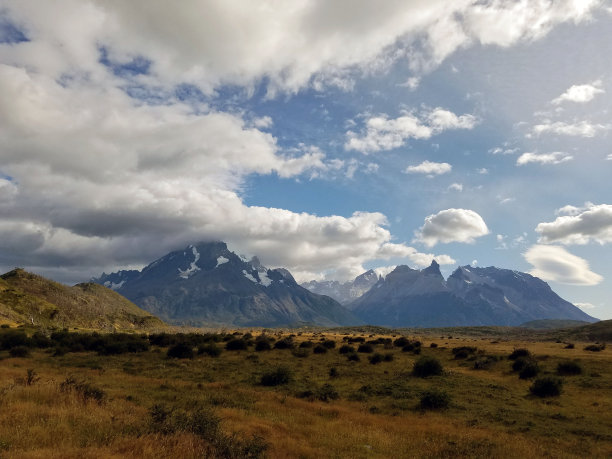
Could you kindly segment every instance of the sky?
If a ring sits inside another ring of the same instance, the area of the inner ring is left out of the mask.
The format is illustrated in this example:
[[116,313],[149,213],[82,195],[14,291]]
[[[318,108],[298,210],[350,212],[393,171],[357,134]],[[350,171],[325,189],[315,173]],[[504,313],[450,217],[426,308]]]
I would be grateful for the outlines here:
[[548,282],[557,293],[597,318],[612,319],[612,112],[612,2],[603,0],[532,0],[292,1],[182,0],[180,4],[158,0],[58,0],[52,1],[0,0],[0,271],[20,266],[64,283],[82,282],[103,272],[140,268],[168,252],[199,241],[223,240],[237,253],[257,256],[269,267],[287,267],[299,281],[328,279],[347,280],[372,267],[385,271],[400,263],[423,269],[435,258],[447,277],[458,265],[493,266],[528,272]]

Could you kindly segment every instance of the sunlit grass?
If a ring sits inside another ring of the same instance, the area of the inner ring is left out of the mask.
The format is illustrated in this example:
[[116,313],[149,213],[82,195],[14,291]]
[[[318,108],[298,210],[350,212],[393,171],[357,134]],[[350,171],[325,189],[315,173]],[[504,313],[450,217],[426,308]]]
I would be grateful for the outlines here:
[[[196,457],[211,453],[211,443],[188,430],[164,434],[151,429],[150,410],[156,404],[188,412],[202,406],[219,416],[223,434],[237,442],[259,437],[267,444],[267,457],[607,457],[612,455],[612,371],[610,348],[596,353],[584,351],[582,345],[566,350],[563,343],[519,341],[492,342],[488,339],[409,336],[422,342],[420,356],[392,346],[375,345],[376,352],[393,354],[393,360],[371,365],[365,353],[357,363],[338,351],[346,335],[304,333],[294,341],[334,339],[337,346],[326,353],[295,357],[289,349],[255,352],[252,345],[248,350],[225,351],[218,357],[200,355],[192,359],[167,359],[166,348],[154,348],[144,353],[101,356],[91,352],[71,353],[56,357],[45,351],[34,351],[31,358],[9,358],[5,350],[0,355],[0,457]],[[579,360],[583,374],[564,377],[563,393],[558,397],[542,399],[528,394],[532,380],[520,380],[506,357],[516,348],[528,348],[546,375],[555,375],[558,362]],[[423,392],[432,389],[442,391],[451,397],[448,408],[437,411],[422,411],[419,404]],[[413,365],[421,356],[435,357],[443,366],[443,375],[424,378],[411,376]],[[70,376],[105,392],[104,400],[84,399],[77,392],[62,390],[62,383]],[[282,366],[290,369],[290,383],[266,388],[260,384],[262,374]],[[316,394],[327,383],[340,395],[338,400],[320,401]],[[457,360],[450,350],[461,346],[477,347],[476,354]],[[484,355],[496,357],[488,369],[474,370],[474,360]],[[34,369],[40,379],[28,386],[23,381],[28,369]]]

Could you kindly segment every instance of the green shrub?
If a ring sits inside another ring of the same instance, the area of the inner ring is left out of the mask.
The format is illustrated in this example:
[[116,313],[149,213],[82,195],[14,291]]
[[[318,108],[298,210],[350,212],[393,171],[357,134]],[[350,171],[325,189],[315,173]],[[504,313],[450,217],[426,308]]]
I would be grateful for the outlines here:
[[433,342],[430,344],[430,348],[437,348],[438,346],[438,344]]
[[260,381],[263,386],[271,386],[286,385],[291,381],[292,377],[292,373],[290,369],[286,367],[277,367],[277,368],[268,372],[264,373],[261,377]]
[[335,388],[331,384],[325,383],[317,392],[317,398],[322,401],[326,402],[331,400],[335,400],[339,398],[339,394]]
[[332,340],[326,340],[322,342],[322,344],[323,346],[328,349],[334,349],[336,346],[336,342]]
[[531,354],[528,350],[523,348],[518,348],[520,349],[514,349],[513,351],[508,357],[509,360],[515,360],[520,357],[529,357],[532,355]]
[[364,353],[373,353],[374,351],[373,345],[365,343],[364,344],[360,344],[357,350],[357,352]]
[[373,353],[369,358],[369,362],[372,364],[377,364],[382,362],[384,358],[382,354],[378,353]]
[[94,401],[100,405],[102,405],[106,400],[106,395],[105,391],[92,385],[87,382],[78,380],[72,376],[68,376],[60,385],[60,391],[66,393],[75,393],[83,403],[87,403],[89,401]]
[[391,353],[386,353],[384,356],[383,360],[386,362],[390,362],[394,360],[394,355]]
[[262,351],[267,351],[272,349],[272,346],[268,340],[257,340],[255,344],[255,351],[259,352]]
[[318,354],[323,354],[328,352],[328,348],[320,344],[317,344],[313,349],[313,353]]
[[580,364],[574,361],[569,361],[567,362],[560,362],[557,367],[557,374],[562,376],[566,376],[577,375],[581,374],[583,370]]
[[561,394],[562,386],[562,380],[558,378],[548,376],[542,378],[536,379],[529,389],[532,394],[541,397],[547,397],[558,396]]
[[350,353],[346,355],[348,356],[347,357],[348,361],[354,361],[358,362],[361,360],[359,355],[356,353]]
[[437,375],[441,375],[443,371],[443,368],[440,362],[434,357],[425,356],[420,358],[415,362],[413,367],[412,374],[417,377],[427,377]]
[[529,357],[519,357],[514,360],[514,361],[511,366],[512,370],[513,371],[517,372],[522,370],[532,359]]
[[292,339],[288,337],[280,340],[275,343],[274,348],[277,349],[292,349],[296,346],[295,345]]
[[584,347],[584,350],[594,352],[599,352],[605,349],[605,344],[593,344],[591,345],[586,345],[588,346]]
[[477,358],[474,362],[473,368],[476,370],[483,370],[490,369],[493,365],[493,364],[499,360],[496,356],[482,356],[484,357]]
[[353,353],[355,352],[355,348],[352,346],[348,345],[344,344],[346,345],[342,345],[339,349],[339,353],[342,354],[346,354]]
[[403,347],[409,344],[409,339],[405,337],[400,337],[393,341],[393,345],[397,347]]
[[519,376],[520,379],[529,379],[534,377],[538,375],[540,371],[538,364],[534,360],[530,360],[526,362],[526,363],[520,371]]
[[565,349],[574,349],[575,347],[576,346],[572,343],[568,343],[564,348]]
[[310,354],[310,350],[307,348],[303,348],[299,347],[299,348],[292,350],[292,355],[296,356],[294,357],[303,358],[308,357]]
[[336,367],[331,367],[329,371],[329,377],[331,378],[335,378],[339,377],[339,373]]
[[201,355],[205,354],[211,357],[218,357],[221,355],[222,351],[217,345],[213,343],[198,346],[198,354]]
[[437,390],[430,390],[424,392],[421,396],[419,405],[421,409],[426,410],[436,410],[445,409],[449,406],[451,398],[446,392]]
[[171,358],[186,359],[194,359],[194,352],[192,347],[186,343],[177,343],[169,348],[167,352],[167,357]]
[[248,349],[248,344],[244,339],[240,338],[241,339],[233,339],[227,342],[225,348],[225,349],[229,351],[246,350]]
[[465,359],[476,352],[477,348],[476,347],[466,346],[462,346],[460,347],[456,347],[452,349],[452,353],[453,353],[455,359],[459,360],[460,359]]
[[300,343],[299,347],[302,348],[312,348],[314,345],[315,344],[311,341],[304,341]]

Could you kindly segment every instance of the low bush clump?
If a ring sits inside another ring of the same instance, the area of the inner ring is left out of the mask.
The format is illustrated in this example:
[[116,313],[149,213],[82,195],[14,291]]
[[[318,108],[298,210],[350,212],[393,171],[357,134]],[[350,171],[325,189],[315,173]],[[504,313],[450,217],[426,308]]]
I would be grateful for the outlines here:
[[17,358],[25,358],[30,356],[30,349],[25,346],[23,346],[19,345],[21,346],[16,346],[9,349],[9,353],[10,357]]
[[327,353],[328,349],[328,348],[320,344],[317,344],[313,349],[313,353],[318,354],[322,354]]
[[390,362],[394,360],[394,355],[391,353],[386,353],[384,356],[383,360],[386,362]]
[[106,395],[105,391],[90,384],[84,381],[80,381],[71,375],[60,384],[60,391],[66,393],[74,392],[83,403],[90,401],[94,401],[100,405],[102,405],[106,400]]
[[194,352],[192,347],[186,343],[179,343],[170,347],[167,352],[167,357],[171,358],[186,359],[194,359]]
[[586,345],[588,346],[584,347],[584,350],[594,352],[599,352],[605,349],[605,344],[593,344],[591,345]]
[[290,369],[286,367],[278,367],[275,369],[270,371],[263,374],[260,379],[261,385],[266,386],[273,386],[286,385],[291,381],[292,377],[292,373]]
[[534,360],[530,360],[526,362],[526,363],[520,371],[519,376],[520,379],[529,379],[534,377],[538,375],[540,371],[538,364]]
[[562,386],[562,380],[558,378],[548,376],[542,378],[536,379],[529,389],[532,394],[541,397],[547,397],[558,396],[561,394]]
[[405,337],[402,336],[393,341],[393,345],[397,347],[403,347],[409,344],[409,339]]
[[444,409],[448,408],[451,399],[449,395],[444,391],[436,390],[431,390],[424,392],[421,396],[419,405],[421,409],[426,410],[437,410]]
[[259,352],[262,351],[267,351],[272,349],[272,347],[269,341],[267,340],[257,340],[255,344],[255,351]]
[[292,355],[299,358],[304,358],[309,356],[310,355],[310,351],[308,348],[304,348],[300,347],[299,348],[292,350]]
[[374,351],[373,345],[365,343],[358,346],[357,352],[364,353],[373,353]]
[[355,348],[352,346],[348,345],[344,344],[346,345],[342,345],[339,349],[339,353],[342,354],[346,354],[353,353],[355,352]]
[[336,342],[332,340],[326,340],[322,342],[322,344],[323,346],[328,349],[334,349],[336,346]]
[[295,346],[294,340],[288,337],[280,340],[275,343],[274,348],[277,349],[293,349]]
[[357,362],[361,360],[359,355],[356,353],[349,353],[347,356],[348,361],[355,361]]
[[437,348],[438,346],[438,344],[434,342],[433,341],[430,345],[430,348]]
[[477,347],[466,346],[462,346],[460,347],[456,347],[452,349],[452,355],[453,353],[455,359],[459,360],[460,359],[466,359],[477,351]]
[[442,375],[443,369],[442,364],[434,357],[425,356],[420,358],[414,364],[412,372],[413,376],[420,377],[426,377],[438,375]]
[[557,374],[560,375],[565,376],[578,375],[582,373],[582,368],[580,364],[574,361],[570,361],[566,362],[562,362],[558,364],[557,369]]
[[511,366],[512,370],[512,371],[517,372],[522,370],[532,359],[528,357],[517,357],[519,358],[515,359]]
[[532,356],[528,349],[520,348],[518,349],[514,349],[513,351],[508,357],[509,360],[515,360],[520,357],[528,357]]
[[312,348],[314,345],[315,344],[311,341],[304,341],[300,343],[299,347],[302,348]]
[[575,347],[576,346],[572,343],[568,343],[564,348],[565,349],[574,349]]
[[225,348],[226,350],[230,351],[243,350],[247,350],[248,348],[248,342],[241,338],[239,339],[233,339],[227,342]]
[[377,364],[382,362],[384,358],[382,354],[378,353],[373,353],[369,358],[369,362],[372,364]]
[[491,368],[498,360],[499,359],[495,356],[482,356],[484,357],[477,358],[474,362],[473,368],[476,370],[486,370]]
[[221,348],[219,348],[216,344],[212,343],[208,344],[198,346],[198,354],[201,355],[207,355],[211,357],[219,357],[222,352]]

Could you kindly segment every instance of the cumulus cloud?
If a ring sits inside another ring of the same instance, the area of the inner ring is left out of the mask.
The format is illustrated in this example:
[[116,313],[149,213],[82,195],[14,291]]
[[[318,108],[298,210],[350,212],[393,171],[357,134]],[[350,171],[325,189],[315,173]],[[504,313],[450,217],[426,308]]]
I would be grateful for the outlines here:
[[525,165],[531,163],[535,163],[543,165],[554,164],[559,164],[573,159],[573,156],[565,153],[559,152],[555,152],[551,153],[541,154],[531,152],[527,152],[518,157],[516,163],[519,166]]
[[588,121],[582,121],[573,123],[559,122],[546,122],[533,126],[533,133],[536,135],[547,134],[549,133],[563,135],[589,138],[594,137],[599,133],[610,129],[610,125],[594,124]]
[[454,183],[450,185],[449,184],[448,190],[453,191],[463,192],[463,184],[458,183]]
[[603,279],[602,276],[591,271],[587,261],[566,251],[564,248],[558,246],[542,245],[534,245],[524,254],[524,258],[535,268],[529,272],[534,276],[540,278],[546,281],[555,281],[563,284],[582,285],[586,286],[599,284]]
[[597,80],[589,84],[575,85],[572,86],[558,97],[551,102],[556,105],[560,104],[566,101],[578,103],[585,103],[594,99],[596,95],[606,92],[601,88],[602,84],[601,80]]
[[586,244],[590,242],[596,242],[600,244],[604,244],[612,242],[612,205],[604,204],[596,205],[588,202],[584,208],[579,208],[572,206],[565,206],[557,212],[564,215],[558,217],[552,222],[546,222],[538,224],[535,230],[540,234],[539,242],[545,243],[558,242],[564,244]]
[[407,167],[404,171],[404,173],[411,174],[417,173],[420,174],[426,174],[430,176],[443,174],[451,172],[452,168],[450,164],[444,162],[442,163],[431,162],[427,160],[419,164],[419,165]]
[[460,242],[467,243],[474,243],[476,238],[486,235],[489,231],[484,221],[480,215],[472,210],[451,208],[431,215],[425,218],[425,222],[416,235],[416,240],[421,242],[430,248],[438,243]]
[[355,150],[366,154],[383,150],[389,150],[403,146],[408,139],[427,139],[448,129],[471,129],[479,122],[475,116],[468,114],[458,116],[450,111],[440,108],[436,108],[420,117],[413,113],[405,112],[399,118],[389,119],[386,114],[367,118],[364,129],[359,133],[349,130],[346,135],[347,139],[345,146],[345,150]]
[[[344,166],[325,159],[324,153],[308,146],[292,151],[282,150],[273,136],[261,130],[272,127],[273,119],[211,108],[205,101],[231,85],[249,97],[261,83],[272,97],[277,92],[292,94],[309,87],[324,91],[329,85],[350,91],[356,76],[384,70],[401,58],[418,72],[432,68],[457,49],[476,43],[504,46],[541,37],[559,23],[584,21],[597,6],[595,1],[538,2],[534,7],[498,2],[480,5],[470,1],[351,2],[349,16],[343,2],[234,2],[222,0],[184,0],[180,7],[160,0],[111,1],[101,0],[60,0],[53,2],[24,0],[3,3],[2,14],[22,32],[23,41],[0,45],[0,163],[2,167],[0,186],[0,266],[25,265],[72,280],[99,273],[100,269],[138,266],[168,251],[201,239],[225,239],[239,250],[259,254],[268,265],[282,265],[305,275],[338,268],[338,260],[356,270],[364,261],[399,253],[421,260],[419,252],[402,244],[392,244],[383,214],[361,212],[348,217],[314,215],[246,205],[240,197],[245,178],[252,174],[275,174],[284,177],[312,176]],[[358,137],[376,151],[413,138],[427,138],[446,129],[469,129],[477,122],[472,115],[458,116],[440,108],[417,117],[373,122],[373,139],[368,143],[368,128]],[[490,33],[498,18],[508,25],[502,32]]]
[[[15,22],[24,26],[26,35],[38,39],[27,48],[37,67],[44,67],[60,76],[62,69],[57,64],[57,55],[79,66],[95,67],[99,45],[105,46],[112,60],[126,62],[138,55],[150,61],[150,72],[165,85],[187,82],[196,85],[207,93],[224,84],[249,86],[267,77],[270,91],[296,92],[306,86],[334,86],[350,89],[352,82],[351,72],[365,73],[387,67],[397,59],[407,59],[415,71],[430,70],[458,49],[476,43],[506,47],[522,41],[532,41],[542,37],[560,23],[586,21],[601,3],[597,0],[546,2],[487,2],[431,0],[412,2],[391,1],[378,4],[360,0],[347,4],[332,2],[304,2],[299,4],[266,2],[248,5],[220,0],[184,0],[179,8],[160,0],[140,0],[125,2],[96,0],[82,1],[66,0],[45,4],[32,0],[21,0],[5,7]],[[52,43],[60,44],[61,48],[50,47]]]

